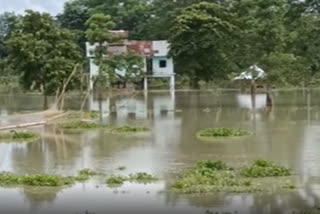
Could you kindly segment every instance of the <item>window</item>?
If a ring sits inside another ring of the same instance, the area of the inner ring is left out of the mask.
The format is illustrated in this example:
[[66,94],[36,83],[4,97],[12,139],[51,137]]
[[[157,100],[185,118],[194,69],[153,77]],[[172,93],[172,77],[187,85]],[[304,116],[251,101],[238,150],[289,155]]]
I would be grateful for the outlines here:
[[167,66],[167,61],[165,60],[160,60],[159,63],[159,67],[162,68],[166,68]]

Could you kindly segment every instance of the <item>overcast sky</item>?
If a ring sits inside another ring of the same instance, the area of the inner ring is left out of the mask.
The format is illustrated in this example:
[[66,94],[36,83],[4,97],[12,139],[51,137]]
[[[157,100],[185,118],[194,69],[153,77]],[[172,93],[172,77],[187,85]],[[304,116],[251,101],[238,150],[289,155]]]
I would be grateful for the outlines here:
[[66,0],[0,0],[0,13],[2,13],[6,11],[18,13],[22,14],[25,9],[31,9],[44,12],[48,12],[54,15],[62,11],[64,2],[68,1]]

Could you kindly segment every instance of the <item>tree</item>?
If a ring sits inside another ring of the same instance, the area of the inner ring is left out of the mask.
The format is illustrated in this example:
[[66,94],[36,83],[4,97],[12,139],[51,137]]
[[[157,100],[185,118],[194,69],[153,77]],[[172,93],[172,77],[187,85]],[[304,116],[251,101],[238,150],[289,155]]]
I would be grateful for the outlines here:
[[85,53],[85,41],[86,43],[85,32],[86,28],[85,24],[86,20],[90,17],[89,15],[88,8],[85,4],[85,0],[72,0],[74,1],[69,1],[65,3],[64,7],[63,12],[57,15],[57,21],[59,26],[70,30],[76,35],[76,39],[78,44],[82,49],[83,56]]
[[[21,82],[25,89],[37,89],[43,91],[44,95],[52,94],[61,89],[66,80],[70,75],[75,66],[81,59],[79,48],[74,41],[74,37],[70,31],[65,29],[60,29],[56,27],[53,19],[49,14],[36,12],[30,10],[26,10],[24,15],[15,26],[15,29],[7,42],[9,57],[13,64],[15,69],[20,73],[21,78]],[[72,87],[72,83],[69,87]]]
[[5,42],[7,41],[14,29],[14,27],[19,18],[18,16],[17,16],[13,13],[6,12],[0,15],[0,75],[8,75],[13,73],[12,67],[7,59],[8,55],[7,47],[5,46]]
[[122,75],[118,75],[118,77],[121,81],[125,83],[129,81],[132,82],[138,82],[142,79],[144,66],[143,58],[135,53],[129,52],[129,53],[117,55],[112,56],[111,59],[110,66],[116,71],[120,71],[118,72],[123,74]]
[[109,31],[115,27],[115,23],[111,21],[111,17],[102,13],[98,13],[91,16],[86,22],[87,29],[85,33],[87,39],[91,45],[96,45],[95,50],[95,63],[99,68],[99,73],[98,77],[95,81],[99,87],[103,87],[105,84],[108,88],[115,77],[114,70],[110,67],[109,60],[104,59],[107,54],[107,50],[108,44],[119,39],[113,34]]
[[186,73],[193,77],[195,85],[200,80],[208,81],[218,77],[223,78],[227,76],[229,72],[235,70],[232,53],[235,47],[237,26],[233,24],[233,14],[225,7],[212,3],[204,3],[195,4],[183,10],[183,11],[175,20],[174,26],[171,30],[171,35],[169,40],[171,44],[171,53],[179,67],[179,72]]

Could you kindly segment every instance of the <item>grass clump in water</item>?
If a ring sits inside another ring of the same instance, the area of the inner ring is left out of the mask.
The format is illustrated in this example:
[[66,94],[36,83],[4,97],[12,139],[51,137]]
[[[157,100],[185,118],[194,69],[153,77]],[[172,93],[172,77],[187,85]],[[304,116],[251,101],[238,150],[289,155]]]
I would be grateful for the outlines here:
[[7,172],[1,172],[0,175],[0,185],[19,185],[40,186],[49,186],[47,187],[60,186],[69,185],[74,183],[74,178],[72,177],[64,177],[56,175],[39,174],[37,175],[17,175]]
[[207,128],[209,129],[204,129],[197,132],[197,136],[200,137],[236,137],[245,136],[250,134],[248,131],[240,129],[221,128]]
[[24,140],[31,141],[35,140],[39,138],[39,134],[34,132],[29,131],[25,131],[19,132],[13,131],[11,132],[0,134],[0,140],[13,140],[22,141]]
[[142,126],[136,126],[124,125],[126,126],[117,127],[113,129],[112,128],[112,132],[121,133],[131,133],[144,132],[149,131],[149,128]]
[[77,121],[73,122],[65,123],[61,124],[61,128],[64,129],[96,129],[105,127],[105,125],[96,123],[95,122],[87,121]]
[[245,167],[241,170],[241,175],[245,176],[246,177],[251,177],[255,178],[262,177],[270,177],[285,176],[289,176],[292,174],[291,173],[290,169],[286,168],[287,167],[280,166],[275,163],[271,161],[263,160],[259,159],[261,160],[256,160],[251,166]]
[[173,189],[183,193],[198,193],[221,192],[256,192],[261,190],[255,186],[253,186],[251,180],[249,179],[238,176],[237,173],[225,164],[219,161],[214,162],[212,161],[204,161],[198,162],[195,167],[185,171],[180,175],[179,179],[175,181],[172,185]]

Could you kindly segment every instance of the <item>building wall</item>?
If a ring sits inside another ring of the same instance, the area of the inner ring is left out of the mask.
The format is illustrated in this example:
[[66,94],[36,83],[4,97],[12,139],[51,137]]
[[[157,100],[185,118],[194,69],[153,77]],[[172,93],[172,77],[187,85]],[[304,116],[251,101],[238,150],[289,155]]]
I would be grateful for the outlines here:
[[169,47],[169,43],[166,41],[154,41],[152,42],[152,46],[153,52],[155,57],[160,57],[167,56],[168,54]]
[[[170,76],[174,74],[174,67],[172,58],[162,57],[154,57],[152,60],[152,76]],[[161,67],[160,65],[161,61],[165,61],[166,63],[166,67]]]

